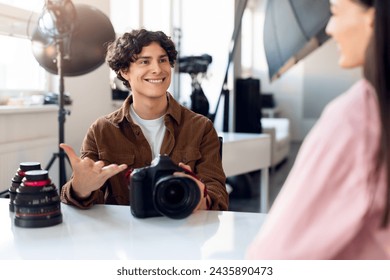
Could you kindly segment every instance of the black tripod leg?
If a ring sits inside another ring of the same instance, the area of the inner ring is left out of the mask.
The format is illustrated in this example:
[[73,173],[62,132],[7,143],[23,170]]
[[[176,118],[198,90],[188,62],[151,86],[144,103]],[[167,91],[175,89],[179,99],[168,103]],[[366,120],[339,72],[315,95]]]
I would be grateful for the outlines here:
[[55,160],[58,156],[58,153],[53,153],[51,160],[49,162],[45,168],[45,170],[49,170],[53,164]]
[[60,189],[65,184],[67,180],[66,173],[65,162],[66,154],[62,149],[59,153],[59,157],[60,161],[59,163],[60,173]]

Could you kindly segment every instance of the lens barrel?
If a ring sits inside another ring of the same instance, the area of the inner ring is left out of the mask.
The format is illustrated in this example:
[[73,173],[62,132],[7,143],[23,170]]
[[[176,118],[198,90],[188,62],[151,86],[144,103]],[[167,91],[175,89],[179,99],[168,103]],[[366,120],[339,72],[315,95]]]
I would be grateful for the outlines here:
[[14,202],[15,215],[14,220],[15,225],[21,227],[32,228],[53,226],[62,222],[62,216],[60,204],[60,198],[56,186],[51,181],[48,175],[48,170],[33,170],[25,172],[25,176],[20,185],[16,190],[16,194]]
[[9,206],[9,210],[14,213],[14,200],[16,195],[16,191],[17,189],[20,185],[22,181],[25,176],[25,172],[32,170],[41,170],[41,164],[38,162],[24,162],[20,163],[19,167],[11,181],[11,185],[9,188],[10,199]]
[[154,201],[154,205],[157,211],[163,215],[175,219],[182,219],[188,217],[192,213],[199,203],[201,197],[199,188],[195,181],[189,178],[170,175],[162,178],[156,182],[153,195]]

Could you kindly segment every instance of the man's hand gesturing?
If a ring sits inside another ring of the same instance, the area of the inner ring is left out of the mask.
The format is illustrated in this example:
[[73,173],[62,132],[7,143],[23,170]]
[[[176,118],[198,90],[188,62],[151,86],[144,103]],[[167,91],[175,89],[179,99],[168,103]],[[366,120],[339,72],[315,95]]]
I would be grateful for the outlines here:
[[105,166],[103,161],[94,161],[86,157],[82,159],[77,156],[73,148],[67,144],[61,143],[60,146],[66,153],[70,161],[73,171],[73,175],[72,188],[76,195],[81,198],[85,198],[89,196],[93,191],[98,189],[104,184],[106,180],[127,168],[127,164],[116,165],[118,164],[112,164]]

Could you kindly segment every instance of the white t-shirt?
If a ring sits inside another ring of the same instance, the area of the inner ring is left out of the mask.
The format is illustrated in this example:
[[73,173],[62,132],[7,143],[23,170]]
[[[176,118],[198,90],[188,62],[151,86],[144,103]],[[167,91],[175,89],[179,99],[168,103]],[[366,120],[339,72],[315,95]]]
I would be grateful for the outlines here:
[[164,124],[164,115],[157,119],[149,120],[145,120],[138,116],[134,110],[133,105],[130,105],[130,114],[134,122],[141,127],[141,129],[151,148],[152,152],[152,159],[159,155],[166,128]]

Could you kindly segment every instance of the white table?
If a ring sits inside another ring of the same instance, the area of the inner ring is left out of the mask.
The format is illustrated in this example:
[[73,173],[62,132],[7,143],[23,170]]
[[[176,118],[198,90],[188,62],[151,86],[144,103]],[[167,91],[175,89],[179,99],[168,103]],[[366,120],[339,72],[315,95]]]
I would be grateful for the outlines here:
[[131,215],[129,206],[96,205],[89,210],[80,210],[71,206],[61,204],[61,209],[63,216],[63,223],[54,226],[41,228],[22,228],[14,225],[14,213],[10,212],[8,208],[9,200],[2,198],[0,202],[0,222],[1,226],[0,245],[0,259],[7,259],[11,260],[26,259],[31,260],[36,259],[59,260],[87,259],[94,260],[103,259],[116,260],[120,259],[159,260],[244,259],[247,248],[259,230],[266,216],[265,214],[222,211],[199,211],[182,220],[175,220],[165,217],[157,217],[145,219],[137,219]]
[[269,169],[271,162],[271,137],[267,134],[241,133],[220,132],[219,135],[223,137],[222,164],[227,177],[246,173],[257,170],[261,170],[260,191],[260,207],[259,211],[262,213],[267,213],[269,209]]

